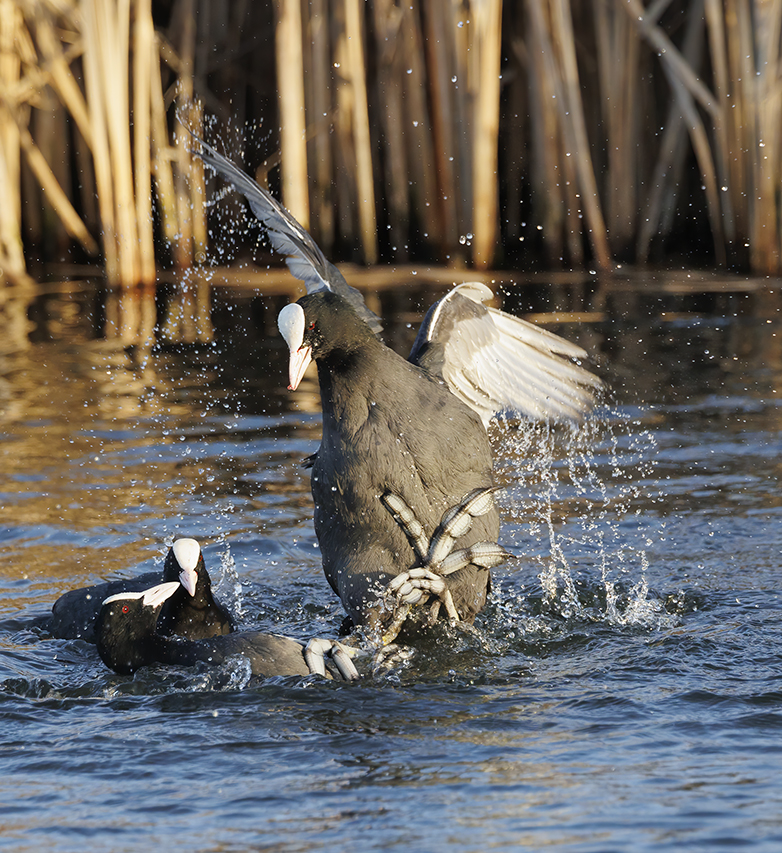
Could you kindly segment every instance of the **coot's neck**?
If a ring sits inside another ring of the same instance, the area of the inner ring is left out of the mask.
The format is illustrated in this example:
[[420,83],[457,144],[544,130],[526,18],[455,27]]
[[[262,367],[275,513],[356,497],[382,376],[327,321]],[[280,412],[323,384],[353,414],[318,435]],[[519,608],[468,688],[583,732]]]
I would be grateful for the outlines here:
[[[350,348],[335,347],[328,353],[316,359],[324,420],[330,412],[338,423],[350,418],[352,413],[365,411],[377,382],[385,382],[384,372],[393,367],[394,354],[372,334],[358,342],[353,342]],[[392,355],[390,365],[384,355]]]

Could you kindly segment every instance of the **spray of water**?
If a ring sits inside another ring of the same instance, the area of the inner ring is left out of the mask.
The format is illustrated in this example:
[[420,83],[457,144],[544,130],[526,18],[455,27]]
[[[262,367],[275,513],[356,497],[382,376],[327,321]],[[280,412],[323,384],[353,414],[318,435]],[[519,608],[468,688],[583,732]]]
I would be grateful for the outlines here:
[[662,627],[670,618],[660,601],[650,594],[647,578],[649,548],[664,534],[664,520],[652,520],[642,508],[659,499],[659,487],[654,478],[655,437],[639,420],[618,409],[604,409],[580,425],[567,426],[502,420],[493,438],[498,452],[497,475],[505,487],[504,509],[506,545],[523,559],[537,564],[541,595],[541,613],[559,619]]

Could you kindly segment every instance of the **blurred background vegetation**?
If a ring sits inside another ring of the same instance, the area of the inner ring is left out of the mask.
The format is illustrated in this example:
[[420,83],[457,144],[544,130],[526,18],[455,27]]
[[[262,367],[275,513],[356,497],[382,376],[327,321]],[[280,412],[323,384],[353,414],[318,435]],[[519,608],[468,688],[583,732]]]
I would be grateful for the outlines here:
[[0,0],[0,266],[6,281],[22,281],[52,261],[101,264],[110,283],[153,283],[160,268],[204,264],[209,251],[204,173],[177,118],[211,139],[261,181],[267,181],[332,258],[366,263],[422,261],[452,266],[611,269],[614,263],[678,262],[764,274],[780,274],[781,216],[782,0],[361,0],[287,0],[215,3],[203,0]]

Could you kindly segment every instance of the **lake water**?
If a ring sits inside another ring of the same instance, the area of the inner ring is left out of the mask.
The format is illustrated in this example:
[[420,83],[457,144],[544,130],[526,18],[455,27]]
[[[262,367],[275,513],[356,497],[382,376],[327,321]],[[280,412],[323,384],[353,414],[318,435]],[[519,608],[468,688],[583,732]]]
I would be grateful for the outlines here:
[[[493,431],[503,518],[502,541],[518,558],[496,570],[492,600],[471,633],[443,627],[438,641],[351,686],[295,677],[251,682],[240,660],[219,671],[151,668],[123,678],[105,669],[91,644],[49,638],[40,620],[67,589],[156,567],[174,536],[197,536],[222,596],[244,623],[300,637],[337,634],[343,612],[321,574],[304,459],[319,438],[318,389],[308,381],[295,396],[286,391],[286,351],[273,326],[281,300],[218,287],[187,310],[164,295],[119,299],[89,286],[49,286],[3,303],[0,356],[0,848],[12,850],[333,851],[405,850],[704,851],[782,849],[782,493],[782,327],[778,291],[742,293],[741,283],[714,293],[688,295],[669,288],[610,287],[568,296],[538,287],[526,308],[588,311],[581,321],[552,327],[594,351],[615,388],[615,401],[576,433],[504,424]],[[386,293],[392,340],[403,346],[434,292]],[[141,329],[158,323],[173,341],[150,350],[127,333],[127,316]]]

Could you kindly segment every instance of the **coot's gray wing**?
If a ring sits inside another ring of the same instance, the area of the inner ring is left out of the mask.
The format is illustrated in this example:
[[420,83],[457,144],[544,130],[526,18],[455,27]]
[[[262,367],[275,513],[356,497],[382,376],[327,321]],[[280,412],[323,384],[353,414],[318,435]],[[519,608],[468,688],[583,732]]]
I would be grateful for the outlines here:
[[191,133],[202,149],[194,152],[209,166],[246,198],[254,214],[265,228],[273,249],[286,257],[286,263],[293,276],[304,282],[308,293],[320,290],[330,290],[345,298],[376,334],[382,328],[379,318],[368,309],[360,292],[349,286],[337,268],[329,262],[313,239],[282,204],[250,177],[212,147],[198,137]]
[[513,411],[532,418],[579,421],[594,407],[596,395],[603,384],[598,378],[574,361],[587,358],[587,353],[576,345],[520,319],[482,304],[493,296],[492,291],[482,283],[470,282],[456,287],[429,310],[420,329],[408,360],[442,377],[453,393],[478,413],[486,426],[494,415],[506,411]]

